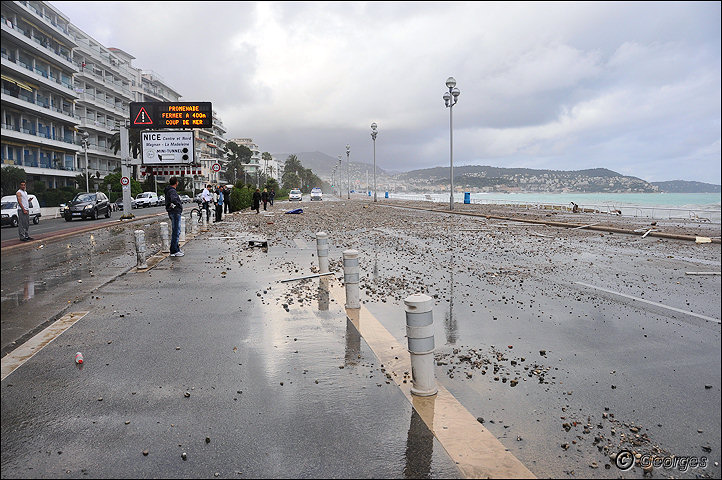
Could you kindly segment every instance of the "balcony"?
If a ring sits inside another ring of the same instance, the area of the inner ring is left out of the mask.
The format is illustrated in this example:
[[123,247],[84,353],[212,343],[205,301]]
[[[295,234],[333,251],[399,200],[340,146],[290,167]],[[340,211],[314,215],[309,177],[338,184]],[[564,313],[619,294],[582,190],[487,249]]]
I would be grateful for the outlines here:
[[102,109],[113,114],[124,118],[128,116],[129,111],[118,107],[115,102],[112,102],[89,93],[79,92],[78,94],[78,102],[85,102]]
[[1,124],[1,136],[21,142],[33,143],[45,146],[51,146],[66,150],[79,151],[80,147],[72,142],[72,135],[61,136],[58,132],[53,138],[49,138],[44,134],[35,130],[30,130],[13,125]]
[[43,75],[36,73],[33,67],[19,60],[12,59],[2,54],[2,66],[8,69],[8,73],[12,72],[21,77],[23,81],[35,82],[43,85],[65,96],[75,99],[77,96],[73,89],[72,85],[64,83],[56,78]]
[[69,123],[73,125],[77,125],[79,119],[73,113],[64,111],[53,105],[48,102],[35,102],[30,99],[21,98],[2,88],[1,99],[3,103],[14,105],[20,109],[33,112],[37,114],[56,119],[65,123]]
[[38,38],[33,36],[28,32],[22,29],[18,26],[10,23],[7,19],[0,23],[0,29],[11,37],[25,46],[29,50],[39,57],[60,67],[65,70],[68,70],[74,73],[77,69],[70,58],[59,51],[52,48],[49,43],[45,44]]
[[103,76],[92,71],[94,64],[86,64],[85,68],[80,67],[77,74],[77,78],[83,78],[92,80],[102,86],[112,89],[121,96],[130,101],[132,101],[132,94],[129,89],[118,83],[107,79]]
[[41,22],[50,29],[52,29],[52,34],[60,34],[62,39],[68,43],[70,48],[77,46],[77,45],[74,39],[67,30],[67,26],[58,25],[51,17],[44,15],[26,2],[13,2],[14,5],[20,7],[24,10],[32,15],[33,17]]

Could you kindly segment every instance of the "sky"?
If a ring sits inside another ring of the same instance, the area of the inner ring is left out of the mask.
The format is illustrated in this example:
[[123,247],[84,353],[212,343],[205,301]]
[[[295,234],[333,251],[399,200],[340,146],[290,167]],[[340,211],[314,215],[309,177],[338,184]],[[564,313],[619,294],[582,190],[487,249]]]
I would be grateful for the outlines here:
[[[105,46],[119,48],[136,57],[133,66],[154,71],[182,95],[181,101],[210,101],[227,129],[226,139],[251,137],[261,150],[273,153],[322,152],[335,157],[351,146],[351,161],[374,163],[370,123],[377,122],[376,164],[386,171],[400,171],[450,165],[450,124],[453,120],[453,164],[560,170],[604,168],[650,181],[685,180],[721,184],[721,2],[467,2],[97,2],[51,1],[72,23]],[[455,77],[460,94],[453,109],[445,107],[446,78]]]

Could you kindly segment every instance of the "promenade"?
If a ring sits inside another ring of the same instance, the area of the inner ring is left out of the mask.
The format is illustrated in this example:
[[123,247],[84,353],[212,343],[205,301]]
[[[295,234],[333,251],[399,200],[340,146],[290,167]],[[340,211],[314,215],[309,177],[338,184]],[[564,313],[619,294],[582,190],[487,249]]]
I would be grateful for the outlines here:
[[[32,477],[437,478],[504,476],[642,478],[641,466],[624,471],[616,466],[614,455],[627,448],[643,455],[707,457],[706,469],[655,470],[655,475],[679,478],[720,477],[720,275],[720,243],[697,243],[693,239],[719,237],[719,225],[648,224],[645,220],[590,217],[464,205],[454,214],[424,202],[374,202],[359,199],[302,203],[303,214],[283,214],[298,205],[280,201],[265,214],[238,212],[186,241],[182,258],[156,257],[148,271],[136,272],[131,230],[144,227],[152,254],[157,248],[157,219],[111,227],[81,240],[94,253],[74,258],[66,240],[3,251],[2,478]],[[381,337],[407,357],[403,298],[419,291],[434,297],[436,379],[445,396],[431,407],[410,397],[404,373],[382,356]],[[343,308],[342,252],[350,247],[360,251],[362,320]],[[5,377],[6,363],[46,327],[53,316],[71,326]],[[286,281],[316,272],[315,232],[328,232],[332,278]],[[34,286],[44,270],[52,279],[31,298],[7,299],[32,272]],[[449,402],[457,402],[471,421],[446,421]],[[475,451],[498,452],[471,468]],[[72,362],[77,350],[86,356],[82,369]],[[80,277],[71,281],[62,272],[72,266]],[[250,239],[268,241],[268,248],[249,246]],[[596,230],[560,225],[565,224],[602,226]],[[483,449],[473,443],[483,437]]]

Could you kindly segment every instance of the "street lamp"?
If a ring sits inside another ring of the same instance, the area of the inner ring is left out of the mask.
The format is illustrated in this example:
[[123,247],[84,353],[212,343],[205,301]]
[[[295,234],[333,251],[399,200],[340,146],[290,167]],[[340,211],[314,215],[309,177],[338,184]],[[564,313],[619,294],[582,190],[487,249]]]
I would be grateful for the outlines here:
[[342,181],[341,180],[342,172],[341,168],[342,160],[342,156],[340,155],[337,156],[338,160],[339,176],[338,196],[341,197],[341,188],[340,186]]
[[450,109],[450,210],[454,210],[453,190],[454,192],[453,163],[453,106],[457,103],[460,90],[456,86],[456,81],[453,77],[449,77],[446,82],[446,86],[448,87],[448,92],[443,93],[443,98],[445,102],[445,106]]
[[372,133],[371,131],[371,136],[373,140],[373,160],[374,164],[373,173],[373,180],[374,198],[374,202],[377,202],[377,198],[376,189],[377,191],[376,182],[376,165],[375,146],[375,142],[377,134],[377,125],[375,122],[371,124]]
[[85,166],[86,188],[86,193],[89,193],[89,177],[88,173],[89,169],[87,151],[89,142],[88,141],[89,135],[87,131],[82,132],[82,145],[84,150],[85,162]]
[[350,162],[349,158],[350,152],[350,145],[348,144],[346,145],[347,163],[347,177],[348,195],[347,199],[351,200],[350,199]]

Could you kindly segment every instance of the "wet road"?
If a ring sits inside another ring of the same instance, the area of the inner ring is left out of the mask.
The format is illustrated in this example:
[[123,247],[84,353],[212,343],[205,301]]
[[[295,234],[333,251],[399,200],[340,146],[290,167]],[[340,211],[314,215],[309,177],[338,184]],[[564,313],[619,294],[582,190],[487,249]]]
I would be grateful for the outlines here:
[[[686,275],[688,271],[720,271],[720,245],[585,231],[409,210],[344,200],[302,204],[302,215],[281,215],[282,201],[273,215],[241,215],[188,244],[183,259],[167,259],[143,276],[127,274],[71,306],[91,313],[2,382],[3,476],[37,476],[81,475],[84,468],[90,476],[219,476],[356,477],[458,477],[442,449],[397,396],[399,391],[387,383],[365,341],[354,337],[337,305],[329,304],[316,279],[281,285],[275,281],[311,273],[315,263],[314,232],[329,232],[331,268],[340,274],[341,252],[348,247],[361,251],[362,302],[401,343],[405,344],[403,297],[422,290],[435,298],[437,379],[538,477],[642,478],[641,467],[622,473],[608,456],[626,448],[644,454],[706,457],[709,467],[683,472],[656,468],[655,477],[718,477],[720,449],[720,277]],[[250,235],[269,239],[269,252],[245,248]],[[79,348],[92,359],[80,373],[69,360]],[[102,241],[115,252],[110,236]],[[187,450],[188,462],[178,459]]]
[[[95,220],[75,220],[68,222],[62,218],[42,217],[37,225],[31,224],[29,230],[30,236],[34,238],[44,238],[54,233],[82,229],[93,226],[118,223],[118,220],[123,213],[122,211],[116,211],[111,213],[111,218],[106,218],[102,216]],[[0,231],[0,239],[3,243],[3,247],[9,241],[18,239],[17,227],[4,226]],[[162,206],[139,209],[135,209],[132,211],[135,216],[143,216],[151,214],[156,214],[165,213],[165,208]],[[184,204],[186,210],[195,206],[195,204]]]

